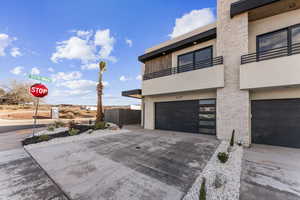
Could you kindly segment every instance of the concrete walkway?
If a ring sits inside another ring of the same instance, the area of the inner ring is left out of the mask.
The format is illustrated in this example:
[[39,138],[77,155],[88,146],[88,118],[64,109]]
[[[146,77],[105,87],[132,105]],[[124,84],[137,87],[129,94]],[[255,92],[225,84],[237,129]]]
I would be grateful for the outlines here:
[[262,199],[269,200],[300,200],[300,149],[287,148],[275,146],[261,145],[253,145],[253,147],[249,149],[245,149],[242,170],[240,194],[240,200],[258,200]]
[[23,149],[15,149],[17,150],[3,151],[0,152],[0,200],[67,200],[60,190],[46,175],[44,171],[39,168],[39,167]]
[[106,136],[91,140],[87,140],[74,143],[58,144],[45,147],[32,148],[29,150],[31,154],[48,173],[72,199],[77,200],[177,200],[181,199],[191,186],[217,148],[219,142],[213,137],[203,135],[163,131],[149,131],[136,129],[131,132]]

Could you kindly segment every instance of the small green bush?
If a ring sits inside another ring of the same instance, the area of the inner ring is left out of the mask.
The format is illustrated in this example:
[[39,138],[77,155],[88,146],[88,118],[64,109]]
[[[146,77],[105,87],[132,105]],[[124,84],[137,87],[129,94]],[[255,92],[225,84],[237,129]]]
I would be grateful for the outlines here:
[[235,130],[234,131],[233,129],[231,138],[230,142],[230,146],[233,147],[234,146],[234,142]]
[[68,132],[70,136],[73,136],[78,134],[79,132],[79,130],[74,128],[71,128]]
[[38,140],[39,142],[48,141],[52,138],[49,137],[49,135],[43,135],[39,136]]
[[64,127],[65,125],[65,123],[61,121],[55,121],[54,124],[55,128]]
[[105,129],[106,125],[106,122],[102,121],[103,122],[98,122],[94,125],[94,129],[97,130],[101,129]]
[[225,152],[219,152],[218,155],[218,159],[219,159],[221,163],[226,163],[229,158],[229,154]]
[[53,130],[54,132],[55,128],[53,125],[49,125],[51,126],[48,126],[47,130],[52,132]]
[[203,177],[201,185],[200,190],[199,200],[206,200],[206,188],[205,183],[206,185],[206,179],[204,178]]

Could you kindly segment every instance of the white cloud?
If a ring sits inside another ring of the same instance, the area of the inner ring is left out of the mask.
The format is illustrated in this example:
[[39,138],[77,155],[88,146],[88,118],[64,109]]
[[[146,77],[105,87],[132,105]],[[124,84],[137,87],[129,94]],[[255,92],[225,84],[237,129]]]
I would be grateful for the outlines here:
[[90,64],[85,64],[81,66],[81,69],[84,70],[88,70],[99,69],[99,67],[98,63],[88,63]]
[[213,12],[210,8],[204,8],[202,9],[197,10],[193,10],[189,13],[185,14],[180,18],[177,18],[173,30],[174,31],[170,34],[168,35],[172,38],[173,38],[191,31],[197,28],[204,26],[213,22],[217,19],[216,18]]
[[77,36],[82,37],[88,37],[93,33],[91,31],[77,30],[76,32]]
[[142,80],[142,75],[138,75],[137,77],[136,75],[136,80]]
[[21,74],[24,68],[20,66],[18,66],[14,68],[10,71],[12,74],[18,75]]
[[13,48],[12,48],[10,52],[11,56],[15,57],[20,56],[22,55],[19,49],[20,48],[15,47]]
[[66,81],[59,84],[59,86],[63,86],[68,88],[71,89],[85,89],[93,87],[96,89],[97,82],[90,80],[73,80],[69,81]]
[[67,73],[63,72],[59,72],[53,75],[52,74],[52,78],[54,79],[54,81],[64,80],[62,81],[68,81],[78,79],[82,77],[82,73],[81,73],[78,71],[74,71],[72,72]]
[[6,34],[2,33],[1,35],[0,33],[0,56],[5,56],[6,54],[6,52],[5,52],[7,48],[7,46],[8,48],[15,39],[16,41],[16,38],[13,38]]
[[129,45],[127,46],[132,47],[133,43],[133,41],[129,39],[125,39],[125,42]]
[[35,67],[31,69],[31,74],[37,75],[40,74],[40,70],[36,67]]
[[68,60],[74,59],[78,59],[84,62],[95,59],[94,48],[87,40],[82,39],[78,37],[73,36],[68,40],[56,43],[59,45],[56,48],[56,52],[52,54],[51,60],[56,63],[60,60],[63,59],[70,59]]
[[55,70],[51,67],[49,67],[48,70],[50,72],[54,72]]
[[87,95],[91,93],[93,91],[91,90],[65,90],[55,89],[51,94],[51,96],[58,97],[63,97],[78,96]]
[[121,76],[119,80],[123,82],[131,80],[131,78],[128,78],[123,75],[124,76]]
[[115,62],[118,60],[113,56],[111,54],[114,48],[115,39],[110,33],[110,29],[105,29],[103,30],[98,30],[94,35],[94,31],[85,31],[81,30],[71,31],[76,33],[76,36],[72,36],[67,40],[61,42],[57,42],[56,51],[51,55],[51,60],[56,63],[63,59],[70,59],[68,60],[76,59],[81,61],[84,65],[88,63],[94,62],[99,59],[103,59]]
[[110,30],[108,29],[104,29],[106,30],[98,30],[95,35],[95,39],[94,43],[96,46],[100,46],[100,49],[99,54],[100,58],[112,61],[112,62],[116,62],[117,60],[115,57],[110,55],[113,50],[115,42],[115,38],[112,36],[110,36]]
[[109,86],[109,82],[105,81],[102,81],[103,86]]

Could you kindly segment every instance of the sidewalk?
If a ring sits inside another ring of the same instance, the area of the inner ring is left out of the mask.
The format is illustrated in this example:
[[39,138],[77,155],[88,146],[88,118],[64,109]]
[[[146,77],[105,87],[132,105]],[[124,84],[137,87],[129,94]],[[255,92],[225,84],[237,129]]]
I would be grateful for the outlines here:
[[[34,120],[33,119],[23,120],[12,120],[0,119],[0,126],[18,125],[29,125],[33,124]],[[75,120],[73,121],[84,121],[95,120],[95,118],[79,118],[77,119],[39,119],[37,120],[37,124],[49,124],[54,122],[55,121],[60,121],[67,122]]]

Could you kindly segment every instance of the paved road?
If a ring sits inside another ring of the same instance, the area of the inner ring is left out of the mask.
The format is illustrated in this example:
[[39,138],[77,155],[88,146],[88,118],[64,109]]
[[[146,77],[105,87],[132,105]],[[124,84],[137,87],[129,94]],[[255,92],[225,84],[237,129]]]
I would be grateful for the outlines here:
[[[3,133],[5,133],[15,131],[27,129],[32,129],[33,127],[33,125],[14,125],[10,126],[0,126],[0,134]],[[44,127],[47,125],[43,124],[39,124],[41,125],[37,125],[38,129],[40,127]]]

